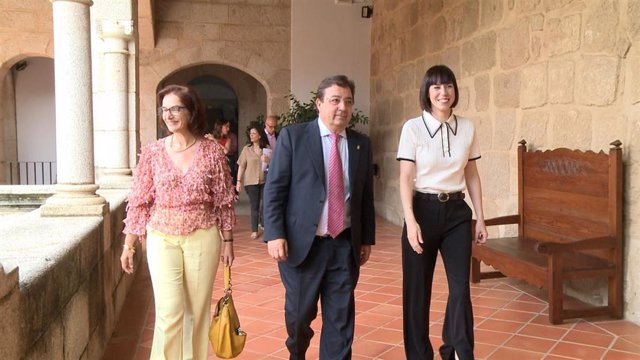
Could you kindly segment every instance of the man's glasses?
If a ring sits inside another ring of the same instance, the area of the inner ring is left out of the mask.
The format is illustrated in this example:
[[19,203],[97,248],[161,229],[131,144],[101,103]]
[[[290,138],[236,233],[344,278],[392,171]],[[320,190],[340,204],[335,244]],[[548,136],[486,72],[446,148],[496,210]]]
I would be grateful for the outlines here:
[[157,112],[158,116],[162,116],[164,113],[169,112],[172,116],[176,116],[180,114],[182,111],[186,109],[186,107],[184,106],[174,106],[169,108],[163,107],[161,107],[157,108]]

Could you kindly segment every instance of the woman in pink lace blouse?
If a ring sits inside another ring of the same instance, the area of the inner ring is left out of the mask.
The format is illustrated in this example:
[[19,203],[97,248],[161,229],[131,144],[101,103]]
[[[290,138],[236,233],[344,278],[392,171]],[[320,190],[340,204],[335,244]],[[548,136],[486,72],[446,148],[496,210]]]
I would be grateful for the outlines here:
[[158,114],[171,135],[144,146],[138,164],[132,190],[129,196],[124,231],[126,235],[121,260],[123,270],[129,274],[133,273],[135,242],[146,235],[147,258],[155,297],[155,327],[150,359],[207,359],[211,293],[219,259],[226,265],[231,265],[234,259],[232,229],[235,223],[234,203],[235,197],[226,157],[221,146],[216,142],[204,140],[206,122],[200,100],[192,88],[170,84],[158,93]]

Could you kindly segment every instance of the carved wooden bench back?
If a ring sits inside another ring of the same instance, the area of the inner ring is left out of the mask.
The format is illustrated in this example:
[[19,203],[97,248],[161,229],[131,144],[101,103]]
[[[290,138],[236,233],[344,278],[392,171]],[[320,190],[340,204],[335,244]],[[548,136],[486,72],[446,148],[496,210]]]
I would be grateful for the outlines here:
[[[528,151],[522,143],[518,150],[519,164],[519,209],[523,226],[519,228],[521,237],[539,241],[568,242],[591,237],[621,234],[621,205],[622,177],[617,174],[621,169],[620,152],[613,149],[610,154],[602,152],[571,150],[563,148],[544,151]],[[612,254],[608,251],[600,250],[587,253],[611,261]]]
[[[485,219],[487,226],[518,224],[518,236],[490,238],[484,245],[474,245],[471,268],[471,279],[474,283],[487,279],[509,276],[521,279],[535,286],[547,288],[549,321],[555,324],[569,318],[608,315],[614,318],[623,317],[623,230],[622,226],[623,184],[622,152],[619,141],[613,142],[609,153],[561,149],[527,152],[526,142],[521,141],[518,150],[518,214]],[[608,297],[606,306],[587,306],[581,309],[564,307],[563,284],[565,280],[603,278],[608,280]],[[496,270],[481,269],[481,262],[491,266]]]

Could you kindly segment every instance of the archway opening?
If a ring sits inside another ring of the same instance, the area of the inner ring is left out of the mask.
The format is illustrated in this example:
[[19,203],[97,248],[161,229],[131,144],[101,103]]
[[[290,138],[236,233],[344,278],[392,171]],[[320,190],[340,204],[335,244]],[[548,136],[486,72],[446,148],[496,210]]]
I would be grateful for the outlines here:
[[188,84],[194,88],[199,95],[203,103],[206,113],[207,118],[208,132],[212,132],[215,121],[219,119],[224,119],[230,121],[232,130],[236,135],[238,132],[238,100],[234,90],[226,81],[216,76],[204,75],[191,80]]
[[0,151],[0,160],[3,166],[0,182],[5,184],[26,185],[55,184],[57,180],[56,155],[56,131],[54,67],[53,59],[42,57],[28,57],[15,62],[2,81],[2,88],[0,92],[0,106],[3,110],[0,116],[3,131],[1,133],[3,147]]
[[[182,68],[169,75],[158,84],[157,91],[168,84],[186,84],[194,87],[203,101],[207,114],[209,125],[209,130],[211,130],[216,119],[221,117],[230,121],[232,131],[238,135],[239,147],[248,141],[245,130],[249,123],[267,114],[267,96],[266,89],[257,79],[245,72],[231,66],[216,64],[202,64]],[[161,126],[157,126],[157,139],[166,136]]]

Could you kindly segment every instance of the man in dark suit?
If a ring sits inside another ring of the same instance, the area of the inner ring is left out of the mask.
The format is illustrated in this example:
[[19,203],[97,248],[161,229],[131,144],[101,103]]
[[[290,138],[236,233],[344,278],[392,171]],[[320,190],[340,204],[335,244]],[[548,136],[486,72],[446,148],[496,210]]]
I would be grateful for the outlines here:
[[316,104],[320,117],[312,122],[285,127],[280,131],[276,150],[271,161],[264,196],[265,240],[268,244],[269,255],[278,262],[281,277],[286,291],[285,302],[285,318],[288,335],[286,342],[292,360],[305,359],[305,354],[314,333],[310,325],[317,315],[319,298],[322,306],[322,330],[320,342],[320,360],[338,360],[351,359],[351,347],[353,339],[355,318],[354,290],[359,276],[359,267],[369,260],[371,247],[375,242],[375,216],[373,194],[372,150],[369,137],[347,128],[352,114],[354,99],[354,83],[345,76],[337,75],[323,80],[318,87]]

